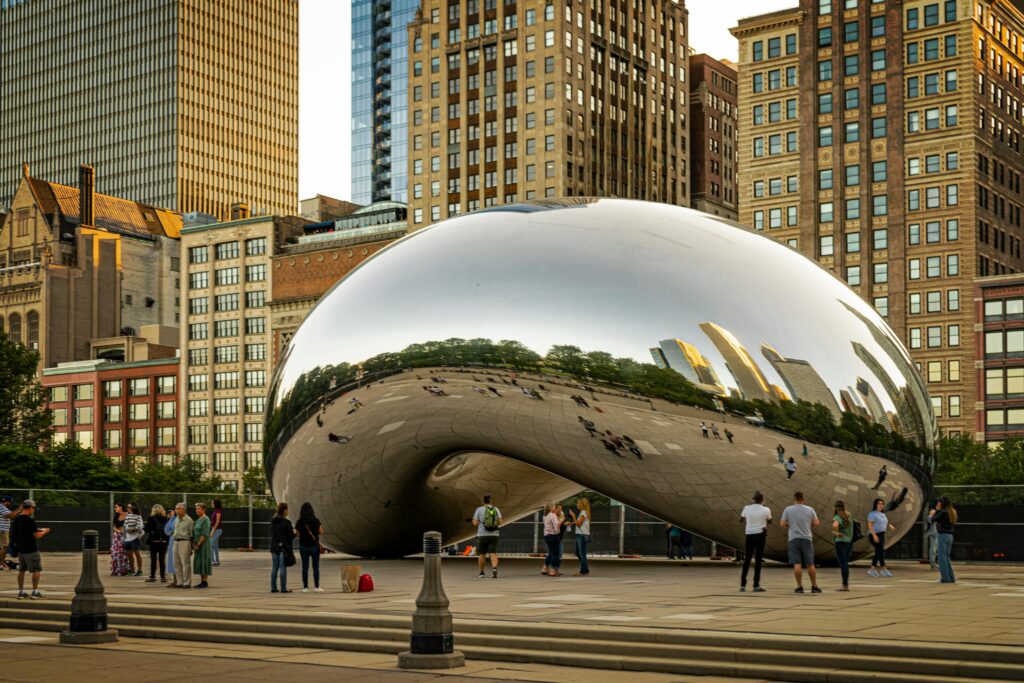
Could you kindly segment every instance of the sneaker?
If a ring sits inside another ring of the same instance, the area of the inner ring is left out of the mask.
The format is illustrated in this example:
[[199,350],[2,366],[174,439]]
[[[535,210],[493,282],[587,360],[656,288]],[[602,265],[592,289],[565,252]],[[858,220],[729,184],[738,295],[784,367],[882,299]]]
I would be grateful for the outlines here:
[[156,579],[152,577],[148,578],[146,580],[147,583],[155,583],[156,581]]
[[144,575],[143,574],[141,570],[136,572],[135,572],[134,576],[136,577],[140,577]]
[[742,586],[739,588],[739,592],[745,592],[746,590],[745,586]]
[[322,587],[315,587],[313,590],[313,591],[318,593],[323,592],[324,589],[320,588]]
[[29,594],[27,592],[23,591],[19,591],[17,598],[20,599],[27,599],[29,598]]
[[498,572],[497,568],[493,568],[495,569],[492,569],[492,578],[497,579],[498,577]]
[[30,596],[32,600],[33,599],[42,599],[43,597],[42,593],[41,592],[37,590],[33,590]]
[[206,589],[208,588],[208,584],[206,581],[202,581],[193,588],[198,589]]
[[893,575],[888,569],[884,568],[880,572],[882,577],[892,577]]
[[755,586],[753,589],[753,592],[766,592],[766,589],[763,588],[759,586]]
[[874,568],[870,568],[867,573],[870,576],[875,577],[879,577],[881,576]]
[[477,577],[482,579],[485,578],[486,575],[485,574],[482,570]]
[[820,588],[816,586],[812,586],[811,593],[821,593],[823,592]]
[[309,589],[305,587],[302,590],[303,593],[308,593],[309,591]]
[[794,593],[802,594],[805,592],[803,587],[797,587],[794,591]]

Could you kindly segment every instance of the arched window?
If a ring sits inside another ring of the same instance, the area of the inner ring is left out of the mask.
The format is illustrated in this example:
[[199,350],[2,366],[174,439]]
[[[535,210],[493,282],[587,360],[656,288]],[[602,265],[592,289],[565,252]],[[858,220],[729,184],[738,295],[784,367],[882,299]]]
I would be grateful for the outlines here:
[[27,315],[26,319],[27,325],[27,337],[26,344],[29,348],[36,349],[38,348],[39,336],[39,314],[34,311],[30,311]]
[[22,342],[21,331],[21,319],[19,314],[15,313],[10,315],[9,320],[9,331],[8,333],[11,340],[15,342]]

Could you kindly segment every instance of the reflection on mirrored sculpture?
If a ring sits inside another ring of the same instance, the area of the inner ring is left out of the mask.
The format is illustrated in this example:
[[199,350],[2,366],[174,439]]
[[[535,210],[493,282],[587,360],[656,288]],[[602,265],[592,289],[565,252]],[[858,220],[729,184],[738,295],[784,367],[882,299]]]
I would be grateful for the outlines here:
[[[319,302],[285,350],[272,386],[266,427],[266,463],[275,497],[296,504],[310,500],[323,520],[327,545],[346,552],[389,557],[417,552],[423,530],[436,529],[452,542],[475,534],[465,520],[483,493],[493,493],[507,522],[586,487],[734,548],[743,546],[744,528],[737,513],[757,489],[777,514],[798,488],[826,521],[837,498],[862,520],[877,496],[886,501],[897,541],[919,516],[930,484],[936,427],[925,388],[902,344],[873,309],[831,274],[789,248],[756,233],[690,209],[634,201],[583,198],[509,205],[447,220],[402,239],[352,272]],[[769,532],[767,555],[783,559],[787,543],[781,529]],[[831,552],[830,525],[820,526],[815,541],[819,554]],[[792,456],[797,470],[788,480],[784,461]],[[886,480],[874,488],[883,464]]]

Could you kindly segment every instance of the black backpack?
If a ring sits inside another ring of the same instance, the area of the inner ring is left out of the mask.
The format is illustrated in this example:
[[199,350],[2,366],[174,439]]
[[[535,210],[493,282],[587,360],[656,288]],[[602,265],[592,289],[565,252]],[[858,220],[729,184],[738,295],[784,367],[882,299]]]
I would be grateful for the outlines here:
[[859,521],[853,520],[853,530],[851,542],[856,542],[864,538],[864,535]]

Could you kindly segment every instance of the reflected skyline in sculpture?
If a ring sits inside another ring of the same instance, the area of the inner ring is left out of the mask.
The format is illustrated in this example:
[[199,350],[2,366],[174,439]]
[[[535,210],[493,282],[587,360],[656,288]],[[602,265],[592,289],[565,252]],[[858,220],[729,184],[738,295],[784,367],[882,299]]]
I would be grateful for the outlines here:
[[[908,489],[897,526],[909,529],[928,489],[935,427],[926,392],[904,349],[873,310],[842,283],[797,253],[752,232],[690,210],[642,202],[574,199],[571,211],[554,202],[501,207],[436,224],[401,240],[355,270],[319,303],[296,334],[273,381],[266,425],[266,463],[275,496],[308,500],[334,514],[327,541],[337,549],[369,554],[415,552],[419,530],[400,530],[404,518],[439,527],[452,541],[467,534],[465,512],[485,489],[495,494],[508,520],[530,512],[552,497],[590,488],[725,544],[742,543],[733,518],[755,488],[777,499],[793,492],[774,455],[778,442],[799,454],[801,439],[816,445],[797,475],[804,492],[824,510],[836,496],[867,506],[879,464],[889,462],[890,485]],[[728,425],[737,443],[702,436],[701,421]]]

